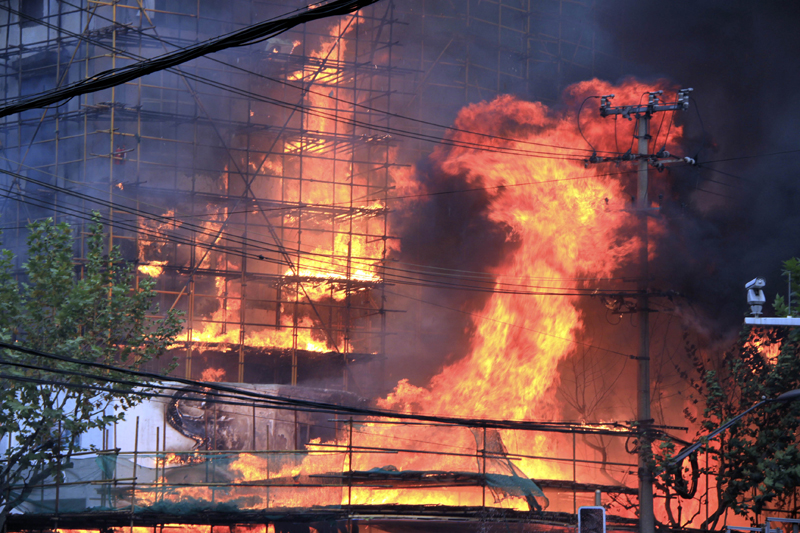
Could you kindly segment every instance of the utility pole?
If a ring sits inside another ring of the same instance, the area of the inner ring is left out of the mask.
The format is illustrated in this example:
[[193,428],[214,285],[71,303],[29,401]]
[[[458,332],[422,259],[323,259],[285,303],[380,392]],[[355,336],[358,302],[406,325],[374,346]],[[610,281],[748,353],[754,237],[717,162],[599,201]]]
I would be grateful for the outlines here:
[[654,533],[655,528],[652,472],[649,465],[651,457],[651,420],[649,311],[648,302],[649,279],[648,258],[648,230],[647,217],[651,210],[648,199],[648,166],[652,165],[660,170],[665,163],[678,162],[695,163],[690,158],[670,159],[670,154],[663,149],[655,154],[650,154],[650,121],[655,112],[688,110],[690,89],[680,89],[675,103],[660,102],[663,91],[649,92],[647,105],[611,106],[610,101],[615,95],[601,96],[600,115],[605,118],[610,115],[619,115],[630,120],[636,119],[637,154],[626,154],[618,158],[606,158],[593,155],[589,162],[596,163],[608,161],[638,161],[638,185],[635,211],[639,218],[640,244],[638,258],[640,272],[637,290],[637,311],[639,319],[639,347],[637,359],[637,417],[639,432],[638,472],[639,484],[639,533]]

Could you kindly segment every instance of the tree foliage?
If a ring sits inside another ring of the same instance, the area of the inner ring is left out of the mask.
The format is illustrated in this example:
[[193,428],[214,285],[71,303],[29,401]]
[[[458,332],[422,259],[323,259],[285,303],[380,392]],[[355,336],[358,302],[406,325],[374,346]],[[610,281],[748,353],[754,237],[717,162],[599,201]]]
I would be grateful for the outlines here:
[[[63,355],[75,359],[135,369],[162,354],[182,329],[177,313],[170,311],[161,319],[153,319],[154,280],[146,279],[136,282],[131,266],[123,260],[117,246],[105,253],[102,225],[95,220],[87,236],[85,261],[77,267],[74,262],[72,229],[67,225],[47,220],[29,225],[28,257],[22,268],[21,281],[14,276],[11,251],[0,249],[0,339],[42,352]],[[122,418],[125,410],[138,403],[146,385],[109,383],[105,378],[132,380],[130,376],[77,363],[69,363],[4,348],[0,353],[0,437],[8,449],[0,464],[0,529],[11,510],[23,502],[36,485],[62,476],[73,454],[81,450],[80,437],[91,429],[105,427]]]
[[[719,437],[707,443],[710,460],[707,468],[698,466],[698,459],[684,461],[680,473],[668,466],[669,459],[677,453],[674,444],[665,441],[656,457],[657,486],[666,494],[668,516],[673,527],[686,525],[692,517],[680,517],[681,500],[696,498],[706,505],[705,495],[696,490],[698,479],[708,474],[711,478],[712,503],[717,503],[701,527],[712,529],[725,519],[726,511],[753,519],[768,506],[789,509],[793,502],[793,496],[800,485],[800,434],[800,401],[767,403],[751,412]],[[735,345],[714,366],[691,345],[689,355],[701,379],[690,381],[694,391],[694,402],[703,407],[702,415],[696,420],[687,412],[688,421],[700,424],[700,435],[706,434],[764,399],[772,399],[785,392],[800,388],[800,358],[797,353],[800,328],[780,327],[746,327]],[[793,296],[790,310],[783,297],[777,296],[773,305],[777,316],[800,316],[800,302]],[[790,259],[784,263],[784,274],[791,273],[793,294],[800,288],[800,260]]]

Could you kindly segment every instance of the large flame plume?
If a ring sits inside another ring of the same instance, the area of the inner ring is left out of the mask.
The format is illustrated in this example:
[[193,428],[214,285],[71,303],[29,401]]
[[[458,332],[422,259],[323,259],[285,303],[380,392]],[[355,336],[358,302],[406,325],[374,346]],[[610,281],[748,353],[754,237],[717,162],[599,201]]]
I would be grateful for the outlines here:
[[[441,177],[460,176],[465,189],[486,189],[490,221],[506,228],[513,251],[491,270],[499,289],[510,283],[538,294],[493,293],[473,316],[468,354],[456,354],[423,388],[403,379],[378,405],[382,408],[406,412],[489,418],[555,420],[564,414],[555,392],[560,382],[559,364],[573,354],[585,321],[575,291],[597,286],[632,261],[640,244],[630,198],[635,189],[635,168],[583,165],[589,154],[573,149],[586,146],[577,125],[579,104],[587,96],[615,93],[619,101],[637,102],[645,91],[670,88],[662,84],[645,84],[630,80],[616,86],[595,79],[569,87],[565,93],[566,104],[560,111],[505,95],[461,110],[449,139],[459,144],[438,147],[429,159]],[[427,471],[474,471],[566,480],[566,470],[531,457],[553,455],[558,440],[538,436],[522,441],[505,431],[471,431],[464,429],[367,423],[360,426],[352,440],[360,447],[408,449],[391,456],[391,469]],[[284,243],[307,252],[281,273],[296,282],[297,299],[341,301],[335,282],[381,282],[380,265],[387,251],[385,242],[370,242],[367,237],[384,221],[379,217],[341,216],[325,232],[305,234],[298,218],[289,211],[283,215]],[[275,201],[334,206],[370,197],[369,183],[360,181],[353,164],[338,158],[304,157],[334,150],[322,136],[340,127],[335,121],[310,113],[303,117],[303,135],[284,143],[282,156],[269,156],[250,170],[273,178],[296,174],[301,164],[304,180],[265,180],[257,194]],[[329,350],[331,341],[313,335],[314,322],[308,317],[244,335],[240,330],[220,325],[235,321],[240,288],[235,281],[219,280],[216,291],[225,304],[188,340],[282,347],[305,343],[308,350]],[[480,506],[486,495],[474,486],[430,490],[355,488],[347,492],[346,503],[431,503]],[[323,454],[324,447],[299,462],[272,471],[272,479],[387,466],[387,457],[353,450],[345,457]],[[583,133],[598,151],[623,152],[630,138],[618,139],[614,122],[595,116],[583,124]],[[343,18],[313,57],[335,64],[347,52],[341,36],[350,22]],[[348,114],[340,102],[352,96],[342,87],[332,99],[312,90],[306,97],[314,108]],[[435,192],[436,181],[421,185],[411,172],[395,174],[398,194]],[[245,481],[263,479],[264,460],[244,454],[235,465]],[[311,84],[323,79],[328,83],[340,72],[333,66],[289,76]],[[527,509],[525,497],[497,498],[496,505]],[[675,148],[682,134],[680,125],[673,125],[666,148]],[[475,449],[491,450],[494,455],[475,464]],[[400,208],[413,212],[423,200],[408,200]],[[373,200],[364,209],[379,212],[386,206]],[[508,450],[524,456],[512,463],[503,457]],[[309,332],[306,339],[297,339],[290,326]],[[304,497],[289,491],[293,504],[304,505]],[[220,218],[207,223],[212,234],[223,223]],[[649,221],[655,235],[659,233],[658,222]],[[456,454],[447,456],[436,453],[445,450]],[[344,342],[341,351],[353,349]]]
[[[629,192],[636,175],[608,167],[585,167],[572,150],[536,147],[529,142],[568,147],[585,146],[576,127],[577,103],[589,95],[616,93],[621,101],[637,101],[642,93],[659,88],[631,81],[618,86],[595,80],[571,86],[565,94],[570,104],[567,112],[556,112],[539,103],[526,102],[507,96],[470,106],[461,111],[455,125],[462,130],[518,140],[495,140],[457,131],[453,140],[482,144],[490,150],[455,147],[439,148],[432,157],[440,174],[464,176],[464,188],[487,187],[491,220],[509,227],[509,238],[518,242],[514,252],[493,272],[499,281],[511,279],[520,286],[539,287],[543,293],[581,285],[578,279],[599,280],[610,277],[633,258],[639,245],[635,230],[636,218],[630,209]],[[583,317],[578,307],[578,296],[494,294],[473,318],[474,326],[470,353],[443,368],[424,388],[402,380],[391,394],[380,402],[381,407],[408,412],[507,419],[559,419],[562,411],[554,393],[559,383],[558,363],[575,352],[577,336],[582,332]],[[444,429],[374,426],[365,431],[376,434],[369,446],[394,440],[416,441],[421,449],[476,449],[476,435]],[[440,457],[410,453],[393,460],[400,469],[466,469],[468,461],[443,461]],[[596,119],[583,129],[598,150],[617,151],[613,123]],[[524,459],[516,464],[531,477],[565,478],[565,472],[532,459]],[[516,444],[514,452],[527,455],[552,455],[555,439],[536,438]],[[548,151],[552,156],[510,155],[490,148]],[[682,132],[676,127],[669,142],[677,143]],[[367,456],[358,458],[371,467],[375,461]],[[484,447],[477,436],[477,448]],[[363,496],[371,502],[373,494]]]

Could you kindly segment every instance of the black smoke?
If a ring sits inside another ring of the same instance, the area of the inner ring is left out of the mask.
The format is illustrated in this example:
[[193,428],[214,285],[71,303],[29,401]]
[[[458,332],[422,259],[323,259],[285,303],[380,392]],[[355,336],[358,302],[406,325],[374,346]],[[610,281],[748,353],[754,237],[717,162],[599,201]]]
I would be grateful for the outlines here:
[[[660,310],[678,308],[683,328],[690,328],[703,343],[725,343],[739,333],[746,310],[744,283],[756,276],[766,276],[768,300],[787,291],[780,262],[800,254],[798,201],[800,152],[766,156],[775,152],[800,150],[800,104],[795,96],[800,83],[797,53],[800,48],[800,5],[785,2],[699,1],[680,0],[668,3],[613,0],[594,3],[593,7],[567,3],[564,12],[530,8],[528,34],[544,41],[558,29],[565,43],[571,39],[584,47],[540,50],[532,39],[527,55],[511,52],[515,45],[509,41],[497,55],[496,35],[477,22],[459,15],[466,2],[437,3],[437,13],[400,10],[400,18],[410,22],[404,33],[404,65],[425,73],[416,89],[422,94],[402,109],[406,114],[448,125],[463,106],[505,93],[560,108],[560,93],[572,83],[595,77],[618,83],[629,76],[646,81],[667,80],[675,87],[694,87],[689,111],[674,114],[674,122],[685,130],[680,155],[697,158],[698,166],[675,165],[661,173],[652,172],[650,194],[662,207],[660,216],[665,230],[658,236],[658,252],[650,266],[651,287],[676,295],[657,301]],[[397,261],[451,269],[488,272],[515,248],[504,229],[487,220],[487,193],[432,196],[394,214],[392,233],[402,239],[402,252],[393,256]],[[398,334],[389,352],[400,356],[388,364],[387,384],[406,376],[421,384],[447,360],[468,354],[472,320],[465,312],[480,312],[487,294],[439,289],[419,289],[414,295],[439,307],[394,296],[392,304],[409,312],[406,316],[392,315],[392,322],[411,335]],[[445,176],[421,151],[406,161],[418,163],[418,179],[435,191],[466,188],[462,176]],[[608,327],[603,305],[589,299],[582,309],[593,332]],[[673,117],[667,112],[653,118],[654,151],[661,148]],[[482,12],[470,16],[489,21],[499,20],[503,12],[493,3],[482,3]],[[526,83],[513,83],[494,78],[494,70],[528,74]],[[469,64],[469,79],[463,91],[451,89]],[[626,145],[634,123],[619,132],[620,145]],[[619,334],[607,331],[603,345],[616,345]],[[597,113],[584,110],[583,120],[601,120]],[[590,48],[595,59],[577,61]],[[634,329],[634,318],[625,316],[624,322]],[[416,54],[415,42],[427,43]],[[420,346],[408,345],[416,337]],[[406,287],[392,289],[407,294]]]
[[598,3],[594,19],[622,61],[624,74],[646,79],[665,77],[680,86],[695,88],[690,110],[675,117],[686,128],[685,155],[697,157],[700,167],[672,169],[664,179],[669,183],[663,204],[668,231],[660,243],[660,251],[652,267],[655,283],[665,290],[679,291],[704,320],[712,336],[724,336],[739,330],[746,309],[744,283],[757,275],[767,277],[767,299],[786,292],[786,280],[780,276],[781,261],[800,254],[799,203],[800,152],[771,156],[765,154],[800,149],[800,105],[795,96],[800,85],[800,31],[800,5],[791,2],[697,1],[682,0],[666,4],[624,0]]
[[[413,265],[423,265],[434,268],[438,275],[421,277],[426,285],[433,284],[441,287],[398,286],[392,291],[406,296],[392,299],[410,312],[408,317],[398,316],[394,320],[415,322],[420,345],[412,347],[408,343],[412,335],[397,339],[403,355],[399,368],[389,364],[389,385],[399,378],[407,378],[421,385],[440,368],[443,362],[459,358],[469,352],[469,340],[474,327],[472,313],[480,312],[491,292],[455,290],[451,287],[465,285],[491,290],[493,283],[476,283],[474,273],[487,273],[500,264],[518,245],[507,226],[489,219],[490,198],[498,193],[480,189],[481,183],[467,183],[465,176],[448,174],[432,161],[419,162],[416,179],[429,191],[435,193],[476,189],[471,191],[451,194],[435,194],[394,212],[392,231],[402,237],[402,250],[392,256],[397,269],[416,269]],[[394,276],[406,276],[398,270]]]

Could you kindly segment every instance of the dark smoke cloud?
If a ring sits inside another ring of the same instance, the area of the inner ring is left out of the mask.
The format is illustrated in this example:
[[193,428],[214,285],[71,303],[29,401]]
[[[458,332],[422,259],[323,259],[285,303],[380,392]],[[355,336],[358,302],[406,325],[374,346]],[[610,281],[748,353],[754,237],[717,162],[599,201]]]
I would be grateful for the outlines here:
[[[668,4],[624,0],[598,3],[596,22],[625,62],[624,73],[642,78],[667,77],[680,86],[695,87],[693,108],[675,118],[685,125],[687,153],[703,162],[800,148],[797,126],[800,122],[800,105],[794,98],[800,79],[797,52],[800,48],[800,5],[789,2],[678,1]],[[745,307],[743,284],[756,275],[767,276],[769,300],[779,291],[785,294],[786,282],[780,278],[780,262],[800,252],[798,193],[799,153],[772,157],[759,157],[723,163],[707,163],[700,168],[675,169],[670,172],[670,189],[665,200],[665,213],[669,229],[652,270],[661,288],[681,291],[705,320],[713,337],[738,330]],[[709,167],[741,178],[713,171]]]
[[[408,209],[396,211],[392,225],[393,231],[402,238],[402,251],[394,256],[400,263],[409,263],[450,270],[450,276],[444,283],[476,285],[474,280],[461,278],[458,271],[485,272],[500,264],[517,245],[509,236],[510,229],[502,224],[489,220],[489,194],[485,191],[473,191],[468,193],[435,195]],[[409,319],[418,320],[419,336],[423,345],[408,351],[408,338],[397,339],[406,347],[400,367],[389,366],[390,378],[407,378],[421,385],[437,371],[446,360],[461,357],[469,352],[469,340],[474,324],[468,313],[480,311],[490,293],[458,290],[425,288],[415,293],[413,289],[403,288],[397,291],[412,295],[416,294],[417,300],[399,299],[417,312]],[[429,191],[444,191],[465,189],[466,180],[465,176],[445,174],[435,163],[424,161],[419,164],[417,178]],[[426,305],[418,300],[435,303],[436,306]]]
[[[644,80],[668,79],[676,86],[695,88],[689,112],[675,114],[675,121],[684,127],[684,154],[698,158],[701,167],[676,167],[652,177],[651,197],[662,196],[662,216],[667,229],[659,242],[659,252],[650,269],[654,288],[679,292],[685,326],[692,326],[703,344],[721,342],[737,334],[747,309],[743,284],[756,275],[766,276],[768,300],[787,286],[780,274],[781,261],[800,253],[800,211],[798,205],[800,153],[722,162],[712,161],[800,148],[800,102],[794,96],[800,83],[797,53],[800,48],[800,4],[783,2],[703,1],[680,0],[668,4],[627,0],[598,1],[590,16],[579,21],[594,28],[594,45],[598,52],[593,75],[616,83],[629,76]],[[404,239],[400,261],[485,272],[513,249],[504,243],[504,228],[494,226],[485,218],[486,197],[478,194],[441,196],[420,203],[409,219],[396,219],[392,230]],[[468,351],[469,317],[419,304],[424,350],[402,348],[402,368],[389,367],[391,377],[411,377],[421,383],[449,357],[459,357]],[[457,76],[446,67],[463,55],[480,62],[478,51],[492,49],[492,41],[445,16],[409,27],[408,34],[440,35],[441,45],[421,51],[423,71],[436,57],[424,56],[449,44],[426,83],[439,83],[437,76]],[[493,92],[469,89],[464,100],[452,99],[430,108],[419,102],[427,119],[450,124],[457,109],[467,103],[493,98]],[[480,311],[486,295],[453,291],[425,291],[418,296],[451,307]],[[536,78],[548,77],[533,68],[528,95],[521,87],[499,87],[500,91],[535,100],[543,98],[552,106],[559,93],[543,91]],[[435,167],[423,162],[420,178],[437,190],[463,187],[460,176],[442,176]],[[589,77],[584,70],[563,68],[558,89]],[[475,86],[497,87],[490,79],[478,79]],[[585,316],[594,316],[596,302],[589,302]],[[423,91],[437,93],[435,87],[421,87]],[[598,332],[605,319],[598,315]],[[437,24],[435,33],[426,24]],[[411,48],[416,39],[405,40]]]

